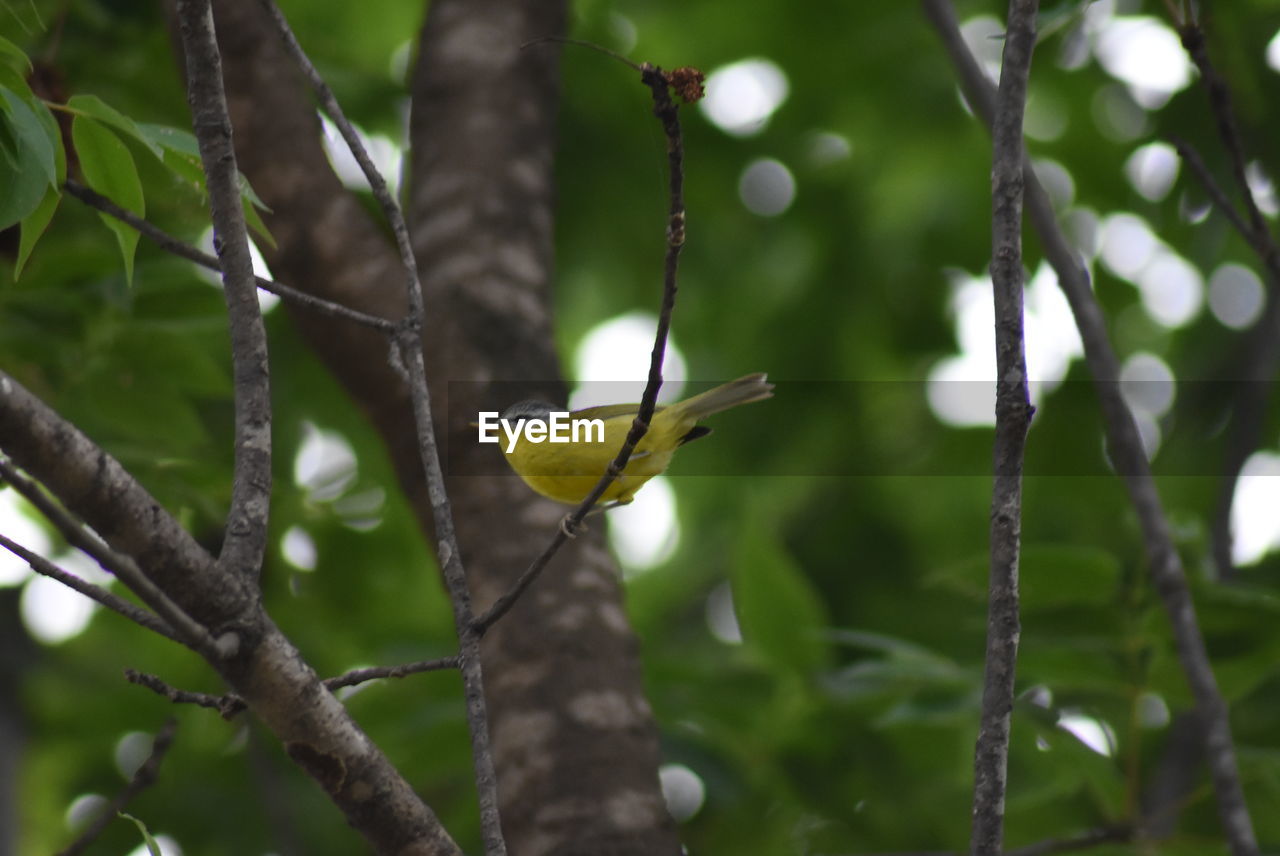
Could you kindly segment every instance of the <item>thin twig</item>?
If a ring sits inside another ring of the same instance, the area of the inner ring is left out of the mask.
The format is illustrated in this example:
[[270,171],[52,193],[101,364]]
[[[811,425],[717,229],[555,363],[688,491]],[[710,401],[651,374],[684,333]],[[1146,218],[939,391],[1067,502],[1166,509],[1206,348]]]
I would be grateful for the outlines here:
[[[1267,284],[1262,315],[1247,333],[1243,359],[1238,375],[1243,381],[1233,407],[1223,469],[1211,525],[1213,555],[1219,578],[1226,579],[1236,571],[1232,555],[1231,510],[1240,473],[1249,456],[1261,446],[1271,384],[1280,368],[1280,248],[1268,226],[1247,179],[1244,147],[1238,130],[1229,87],[1209,57],[1205,34],[1190,8],[1184,17],[1171,12],[1185,50],[1197,67],[1208,94],[1209,104],[1249,221],[1247,227],[1229,204],[1215,196],[1215,201],[1261,259]],[[1179,151],[1213,196],[1216,188],[1203,164],[1191,161],[1180,145]],[[1226,198],[1219,187],[1216,195]]]
[[[1208,91],[1210,105],[1220,137],[1228,154],[1233,177],[1239,189],[1252,231],[1258,237],[1270,236],[1268,227],[1247,180],[1244,148],[1236,124],[1229,87],[1209,58],[1204,31],[1192,15],[1178,23],[1178,32],[1184,48],[1200,72],[1201,79]],[[1270,247],[1263,260],[1273,269],[1280,269],[1280,255],[1273,241],[1269,241]]]
[[251,579],[258,577],[265,552],[272,480],[271,457],[271,408],[267,340],[256,289],[242,204],[230,121],[223,83],[221,58],[216,39],[210,0],[178,0],[177,13],[186,63],[188,101],[206,178],[216,253],[219,258],[230,329],[234,385],[235,417],[234,474],[225,534],[217,564]]
[[[172,236],[148,221],[117,205],[108,198],[68,178],[64,186],[67,193],[87,205],[128,225],[166,251],[213,271],[220,272],[221,268],[218,259]],[[278,296],[287,302],[328,316],[341,318],[388,333],[395,331],[394,322],[323,299],[281,283],[255,276],[256,287]]]
[[163,620],[123,598],[99,586],[93,584],[61,568],[52,562],[0,534],[0,545],[28,563],[32,570],[59,582],[143,627],[180,644],[186,644]]
[[[1092,290],[1089,274],[1079,253],[1059,227],[1054,208],[1024,152],[1025,200],[1027,215],[1040,238],[1045,256],[1054,270],[1072,310],[1098,397],[1109,451],[1114,468],[1122,478],[1139,521],[1151,578],[1168,614],[1179,659],[1199,709],[1205,744],[1221,821],[1233,856],[1256,856],[1258,849],[1242,788],[1226,706],[1217,685],[1198,624],[1186,578],[1133,416],[1119,390],[1119,363],[1109,339],[1106,322]],[[989,127],[993,113],[994,95],[989,81],[963,41],[954,10],[948,0],[922,0],[927,15],[937,30],[956,70],[968,100]]]
[[[298,652],[263,611],[255,581],[217,565],[182,526],[110,456],[13,379],[0,370],[0,448],[34,475],[72,512],[109,538],[113,548],[137,557],[151,579],[184,610],[218,632],[216,644],[199,650],[281,740],[292,759],[317,783],[378,852],[460,853],[440,822],[332,694],[320,692],[319,681]],[[351,788],[352,778],[332,775],[333,769],[358,770],[364,787]]]
[[1020,628],[1018,579],[1022,504],[1022,475],[1026,438],[1032,414],[1026,375],[1023,317],[1023,265],[1021,239],[1023,207],[1023,124],[1030,67],[1035,41],[1036,0],[1010,0],[1000,79],[993,122],[992,213],[992,263],[997,378],[993,492],[991,501],[989,598],[984,681],[980,728],[975,748],[971,847],[972,856],[998,856],[1002,849],[1007,767]]
[[610,57],[638,72],[644,72],[643,66],[612,50],[590,41],[552,35],[529,40],[520,45],[521,50],[540,44],[551,43],[565,44],[588,48]]
[[1132,841],[1134,834],[1133,827],[1126,825],[1118,825],[1098,828],[1070,838],[1050,839],[1005,851],[1004,856],[1046,856],[1091,848],[1101,844]]
[[1238,211],[1226,192],[1216,180],[1197,151],[1186,141],[1176,136],[1170,136],[1169,141],[1205,189],[1213,203],[1256,253],[1264,257],[1268,250],[1260,240],[1268,234],[1264,231],[1262,237],[1253,230]]
[[[157,676],[126,668],[125,676],[131,682],[150,689],[175,703],[192,704],[217,710],[225,719],[230,719],[245,708],[244,700],[234,693],[216,695],[176,689]],[[322,684],[331,691],[382,678],[401,678],[420,673],[457,668],[459,657],[452,656],[391,666],[356,669],[323,680]]]
[[425,322],[423,293],[408,231],[400,208],[334,96],[297,41],[282,13],[271,0],[261,0],[261,5],[275,25],[285,47],[310,84],[327,116],[333,121],[370,184],[370,188],[391,227],[404,271],[408,312],[394,339],[397,355],[406,372],[411,394],[418,446],[434,523],[439,564],[450,596],[459,643],[459,662],[471,742],[485,856],[506,856],[498,805],[497,778],[492,756],[480,653],[480,632],[474,628],[470,592],[455,531],[451,506],[446,490],[435,432],[423,354],[422,332]]
[[[138,622],[209,657],[219,657],[219,646],[203,626],[192,618],[157,585],[145,575],[132,558],[114,550],[50,497],[34,482],[22,475],[7,459],[0,457],[0,476],[48,519],[71,544],[95,559],[107,571],[113,574],[155,611],[159,618],[151,617],[163,625],[163,630]],[[133,616],[122,613],[136,621]]]
[[147,688],[176,704],[191,704],[216,710],[225,719],[231,719],[246,708],[246,704],[241,697],[233,693],[218,695],[182,690],[171,686],[157,676],[126,668],[123,673],[129,682]]
[[96,559],[108,570],[115,574],[116,565],[125,558],[117,554],[91,530],[84,525],[33,481],[24,475],[6,458],[0,456],[0,477],[48,520],[70,544]]
[[[1126,825],[1118,825],[1097,828],[1073,837],[1049,839],[1002,852],[1004,856],[1046,856],[1091,848],[1100,844],[1131,841],[1134,836],[1133,827]],[[859,856],[958,856],[954,851],[897,851],[885,853],[859,854]]]
[[340,675],[325,679],[323,683],[328,689],[333,690],[354,685],[381,678],[400,678],[419,673],[457,668],[459,664],[459,658],[456,654],[443,658],[385,667],[372,667],[352,670]]
[[1216,206],[1263,261],[1263,273],[1267,281],[1262,314],[1247,333],[1240,368],[1234,373],[1241,381],[1232,409],[1232,417],[1226,438],[1223,468],[1215,500],[1211,523],[1212,552],[1219,579],[1229,579],[1235,572],[1231,515],[1240,474],[1248,458],[1261,446],[1271,384],[1280,365],[1280,269],[1274,241],[1269,230],[1256,231],[1247,224],[1213,176],[1196,150],[1184,141],[1173,137],[1172,142],[1181,157],[1203,186]]
[[482,634],[505,614],[540,574],[564,543],[576,533],[586,516],[612,483],[623,471],[637,445],[647,432],[662,382],[662,365],[678,287],[677,278],[679,256],[684,243],[686,214],[683,197],[683,145],[677,107],[670,95],[671,80],[662,70],[646,63],[641,66],[642,80],[651,90],[654,103],[654,113],[662,123],[667,140],[669,169],[669,200],[662,300],[646,385],[636,417],[619,452],[597,484],[577,508],[567,516],[549,544],[521,575],[510,589],[496,600],[472,625]]
[[155,736],[149,755],[134,773],[129,782],[102,810],[71,845],[59,852],[58,856],[76,856],[86,850],[98,837],[110,822],[142,791],[154,784],[158,778],[159,768],[172,743],[177,727],[177,721],[170,717]]

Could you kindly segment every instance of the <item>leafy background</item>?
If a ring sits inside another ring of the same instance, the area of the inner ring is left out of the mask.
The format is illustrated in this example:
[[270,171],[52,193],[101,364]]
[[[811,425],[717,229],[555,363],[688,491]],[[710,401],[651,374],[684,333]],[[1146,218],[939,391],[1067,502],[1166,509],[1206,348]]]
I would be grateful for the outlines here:
[[[954,272],[981,273],[989,255],[989,140],[960,104],[949,66],[916,4],[581,1],[573,5],[571,33],[668,67],[691,63],[709,71],[747,57],[766,57],[786,72],[790,94],[759,134],[729,136],[694,109],[685,111],[690,239],[684,254],[674,337],[697,380],[767,370],[779,387],[775,400],[719,419],[716,437],[686,451],[674,467],[682,540],[669,560],[630,577],[628,596],[668,760],[694,772],[706,797],[682,830],[690,853],[835,853],[964,847],[983,649],[990,428],[949,428],[928,409],[923,379],[958,347],[952,301]],[[1023,536],[1024,626],[1010,768],[1007,839],[1012,846],[1130,818],[1169,755],[1174,718],[1190,704],[1120,483],[1107,474],[1086,375],[1075,361],[1064,386],[1046,396],[1031,432]],[[13,276],[18,236],[6,231],[0,275],[0,363],[116,455],[201,537],[214,538],[229,491],[231,404],[222,298],[190,266],[140,242],[129,278],[116,240],[87,208],[65,197],[20,278]],[[68,842],[67,807],[84,794],[112,794],[123,784],[117,756],[173,713],[181,725],[160,786],[142,795],[129,810],[192,854],[268,852],[348,853],[362,846],[318,793],[252,726],[167,703],[121,680],[123,667],[157,673],[185,689],[219,690],[197,658],[100,612],[74,639],[9,649],[26,731],[18,789],[19,853],[49,853]],[[376,437],[295,336],[282,312],[268,314],[277,428],[273,544],[297,526],[316,544],[315,570],[303,572],[274,550],[263,578],[270,612],[321,673],[446,654],[451,636],[447,605]],[[568,366],[582,337],[609,317],[657,307],[665,181],[662,139],[632,72],[589,51],[565,49],[559,162],[557,336]],[[1245,783],[1262,843],[1279,848],[1280,736],[1273,723],[1280,701],[1280,559],[1272,551],[1228,588],[1209,582],[1208,524],[1223,439],[1221,397],[1186,395],[1161,423],[1168,436],[1189,436],[1155,460],[1160,480],[1233,720]],[[1124,164],[1136,148],[1175,133],[1196,145],[1219,175],[1227,174],[1201,88],[1189,85],[1126,137],[1099,125],[1097,104],[1120,86],[1096,61],[1065,63],[1086,7],[1069,2],[1045,11],[1058,26],[1038,47],[1030,97],[1062,130],[1030,147],[1068,172],[1075,191],[1063,211],[1131,212],[1206,275],[1224,261],[1257,262],[1218,216],[1198,217],[1204,195],[1184,174],[1164,199],[1146,200],[1125,177]],[[95,95],[136,122],[187,126],[164,15],[152,3],[36,0],[0,7],[0,33],[55,71],[63,94]],[[467,846],[478,841],[457,676],[442,674],[368,686],[348,699],[356,716]],[[350,115],[368,131],[400,138],[405,91],[397,74],[422,17],[421,4],[391,0],[361,3],[281,2]],[[1263,62],[1280,10],[1265,0],[1211,5],[1211,52],[1230,79],[1249,154],[1275,176],[1280,76]],[[1223,380],[1241,336],[1204,311],[1174,330],[1150,318],[1134,285],[1099,263],[1092,267],[1119,354],[1154,353],[1182,380]],[[193,241],[205,229],[198,190],[130,140],[150,219]],[[1223,853],[1211,795],[1201,770],[1169,838],[1145,853]],[[774,218],[747,211],[737,190],[744,167],[762,156],[786,163],[798,187],[792,206]],[[346,438],[355,464],[324,483],[299,484],[293,465],[312,425]],[[1073,717],[1107,725],[1111,754],[1094,752],[1062,725]],[[743,643],[728,642],[711,631],[730,583]],[[1091,3],[1090,12],[1167,17],[1163,3]],[[139,843],[136,828],[119,822],[105,836],[100,852],[126,852]],[[819,134],[838,134],[849,150],[835,159],[813,156]],[[960,20],[1001,14],[999,3],[961,2]],[[0,592],[7,621],[19,621],[18,589]],[[1275,413],[1264,436],[1276,450]]]

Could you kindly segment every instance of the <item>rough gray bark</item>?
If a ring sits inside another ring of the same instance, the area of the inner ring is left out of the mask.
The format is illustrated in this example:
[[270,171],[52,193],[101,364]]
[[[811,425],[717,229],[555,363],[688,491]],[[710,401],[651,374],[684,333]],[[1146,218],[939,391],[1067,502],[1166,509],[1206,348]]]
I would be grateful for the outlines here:
[[325,791],[351,822],[380,853],[450,856],[459,852],[434,816],[370,739],[363,733],[267,615],[249,577],[222,567],[113,459],[7,375],[0,372],[0,449],[103,537],[114,550],[132,557],[145,576],[178,608],[218,642],[215,650],[201,650],[210,664],[282,743],[288,753]]
[[[514,478],[455,475],[468,467],[465,405],[449,400],[461,382],[526,381],[528,396],[564,400],[564,386],[554,357],[551,301],[552,157],[558,84],[555,48],[518,49],[526,40],[563,31],[563,3],[436,2],[425,28],[414,84],[413,156],[407,209],[426,294],[426,357],[435,413],[451,467],[450,498],[477,611],[492,603],[546,543],[565,509],[535,496]],[[656,779],[659,753],[655,726],[641,685],[637,643],[626,622],[616,564],[605,551],[598,526],[566,547],[525,598],[487,633],[482,648],[503,821],[509,848],[516,853],[678,853],[679,846]],[[265,218],[279,246],[266,255],[277,279],[371,314],[399,319],[405,307],[399,262],[385,235],[333,175],[319,143],[317,118],[301,83],[252,0],[227,0],[216,7],[240,165],[273,212]],[[300,310],[293,315],[305,338],[378,428],[425,529],[430,533],[429,505],[417,456],[408,391],[387,363],[385,338],[376,332]]]
[[[413,81],[411,217],[414,243],[427,292],[430,335],[427,350],[432,373],[457,381],[529,381],[528,395],[565,400],[553,349],[551,300],[553,156],[558,51],[550,45],[520,51],[523,42],[563,32],[563,7],[558,3],[439,0],[431,5]],[[530,591],[485,637],[485,662],[503,819],[511,851],[523,854],[675,854],[680,850],[657,783],[658,738],[641,684],[636,642],[625,618],[616,567],[603,548],[597,528],[564,549]],[[457,477],[449,485],[478,607],[499,596],[550,537],[565,508],[537,497],[512,478]],[[482,469],[478,457],[493,451],[468,441],[467,414],[460,401],[447,411],[452,464],[462,472]]]

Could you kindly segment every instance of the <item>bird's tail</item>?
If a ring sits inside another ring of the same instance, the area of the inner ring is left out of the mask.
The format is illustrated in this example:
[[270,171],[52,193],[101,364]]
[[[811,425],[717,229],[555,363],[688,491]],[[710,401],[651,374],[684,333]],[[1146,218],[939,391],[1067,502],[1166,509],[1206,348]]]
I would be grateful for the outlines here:
[[680,412],[681,416],[695,422],[713,414],[744,404],[772,397],[774,386],[767,382],[767,376],[764,372],[748,375],[724,384],[671,406],[671,408]]

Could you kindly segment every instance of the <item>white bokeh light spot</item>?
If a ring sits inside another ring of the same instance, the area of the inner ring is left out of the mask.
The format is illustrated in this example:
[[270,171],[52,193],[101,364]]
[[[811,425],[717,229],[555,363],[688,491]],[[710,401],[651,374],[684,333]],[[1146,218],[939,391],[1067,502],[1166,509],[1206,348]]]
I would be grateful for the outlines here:
[[750,163],[741,174],[738,187],[740,199],[748,210],[760,216],[776,216],[787,210],[795,199],[796,185],[793,175],[785,165],[775,159],[761,158]]
[[1132,410],[1145,412],[1153,416],[1163,416],[1172,406],[1176,393],[1173,373],[1165,362],[1153,354],[1142,352],[1131,355],[1125,362],[1121,369],[1119,378],[1121,395]]
[[1055,209],[1061,211],[1069,209],[1075,197],[1075,184],[1071,173],[1061,164],[1055,161],[1047,159],[1039,159],[1034,162],[1034,172],[1046,190]]
[[636,495],[632,503],[609,511],[609,542],[628,576],[652,569],[669,559],[678,545],[680,536],[676,497],[666,476],[658,476],[649,480]]
[[[170,836],[153,832],[153,838],[161,856],[183,856],[183,850],[176,840]],[[150,856],[151,850],[145,842],[140,844],[127,854],[127,856]]]
[[1277,199],[1275,185],[1263,166],[1256,160],[1246,165],[1245,173],[1248,186],[1260,211],[1265,215],[1274,217],[1280,209],[1280,203]]
[[[273,276],[254,240],[253,233],[250,232],[249,249],[254,275],[263,279],[272,279]],[[275,308],[281,300],[277,295],[259,288],[257,294],[260,310],[265,315]],[[222,287],[221,274],[199,265],[194,265],[198,278],[218,288]],[[214,255],[212,227],[204,231],[197,243],[206,254]]]
[[1004,25],[999,19],[989,15],[978,15],[964,22],[960,28],[962,38],[972,54],[978,61],[989,79],[993,82],[998,81],[1004,40]]
[[1101,26],[1095,47],[1095,53],[1101,65],[1108,73],[1128,86],[1135,100],[1147,109],[1156,109],[1166,103],[1171,95],[1185,88],[1191,81],[1191,65],[1176,33],[1164,23],[1156,18],[1143,16],[1116,16]]
[[1159,252],[1154,260],[1142,270],[1137,279],[1144,307],[1151,317],[1166,328],[1177,328],[1185,325],[1196,317],[1204,303],[1204,284],[1202,275],[1196,267],[1181,257],[1171,252]]
[[1236,263],[1227,263],[1218,267],[1210,277],[1208,299],[1211,312],[1220,323],[1232,329],[1244,329],[1252,325],[1262,311],[1264,300],[1264,290],[1262,282],[1252,269]]
[[[574,410],[592,406],[639,402],[644,391],[657,324],[656,316],[643,312],[631,312],[602,322],[587,332],[576,349],[574,363],[578,384],[570,395],[569,406]],[[686,362],[672,335],[668,341],[663,363],[663,383],[658,396],[658,403],[670,403],[679,399],[686,379]]]
[[1098,754],[1110,757],[1114,754],[1116,742],[1114,732],[1106,722],[1083,714],[1063,711],[1058,720],[1058,727],[1072,734],[1083,744]]
[[1232,549],[1232,561],[1238,565],[1249,565],[1257,563],[1268,553],[1280,547],[1280,515],[1275,514],[1280,505],[1280,455],[1269,452],[1257,452],[1246,461],[1236,485],[1231,511]]
[[294,480],[297,485],[306,489],[312,501],[330,501],[341,495],[357,477],[357,460],[352,446],[340,433],[321,429],[308,422],[303,422],[304,438],[294,459]]
[[1278,30],[1268,44],[1265,50],[1265,60],[1268,67],[1280,74],[1280,30]]
[[705,616],[708,628],[713,636],[722,643],[734,645],[741,644],[743,639],[734,604],[731,585],[728,581],[715,587],[707,596],[705,608]]
[[788,96],[789,86],[786,75],[776,63],[764,58],[749,58],[721,67],[709,73],[706,83],[706,96],[698,103],[705,116],[715,125],[731,135],[748,136],[762,131],[770,118]]
[[[336,126],[325,115],[320,114],[323,130],[323,144],[335,173],[346,187],[358,190],[368,190],[370,185],[362,169]],[[373,164],[386,183],[392,196],[397,197],[402,167],[403,149],[387,136],[379,134],[368,134],[357,126],[356,134]]]
[[[48,535],[25,511],[28,507],[22,496],[10,487],[0,488],[0,530],[11,540],[38,555],[48,555],[51,545]],[[7,550],[0,549],[0,586],[11,586],[26,580],[32,573],[26,561]]]
[[34,638],[46,644],[52,645],[60,643],[79,635],[87,626],[95,610],[95,604],[90,599],[49,577],[37,576],[29,581],[23,589],[20,601],[20,613],[24,625]]
[[706,791],[702,780],[693,770],[682,764],[665,764],[659,769],[660,786],[669,811],[676,822],[682,822],[691,818],[700,810],[705,800]]
[[291,526],[284,534],[281,539],[281,551],[286,561],[295,568],[305,571],[314,571],[318,558],[318,551],[314,540],[306,530],[298,526]]
[[1101,226],[1101,257],[1104,264],[1116,276],[1131,280],[1150,262],[1159,244],[1158,240],[1144,219],[1134,214],[1122,212],[1106,217]]
[[[994,313],[990,278],[986,276],[963,276],[955,280],[951,302],[959,353],[939,360],[929,372],[925,388],[927,401],[934,415],[943,422],[956,427],[994,425],[996,362],[994,340]],[[1045,392],[1056,387],[1066,377],[1071,361],[1082,354],[1082,346],[1069,309],[1050,268],[1042,263],[1027,286],[1025,303],[1026,361],[1032,402],[1037,405]]]
[[1125,163],[1124,171],[1132,187],[1144,198],[1151,201],[1159,201],[1165,198],[1172,188],[1178,176],[1180,164],[1175,150],[1168,143],[1154,142],[1138,148]]

